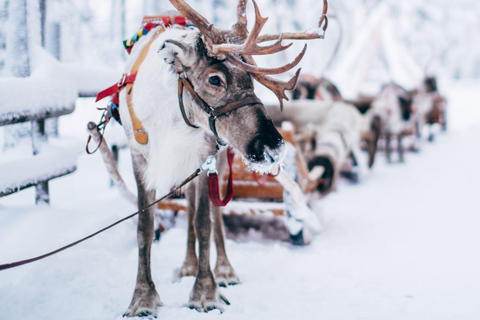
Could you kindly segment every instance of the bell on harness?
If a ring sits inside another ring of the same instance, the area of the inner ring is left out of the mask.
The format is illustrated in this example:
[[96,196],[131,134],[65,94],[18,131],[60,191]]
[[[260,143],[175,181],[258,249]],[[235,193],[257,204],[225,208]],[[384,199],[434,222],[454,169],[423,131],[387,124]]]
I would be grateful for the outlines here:
[[122,125],[120,117],[118,105],[112,102],[114,101],[110,100],[107,106],[105,118],[107,122],[110,121],[111,118],[113,118],[121,125]]

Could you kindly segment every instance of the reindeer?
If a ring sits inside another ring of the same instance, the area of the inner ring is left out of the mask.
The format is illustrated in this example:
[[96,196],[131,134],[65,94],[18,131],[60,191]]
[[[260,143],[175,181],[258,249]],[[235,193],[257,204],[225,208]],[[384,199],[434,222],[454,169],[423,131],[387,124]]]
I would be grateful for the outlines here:
[[439,94],[438,90],[436,78],[432,76],[426,76],[422,84],[419,89],[412,92],[413,96],[413,108],[415,112],[417,131],[417,139],[421,139],[421,130],[425,124],[429,125],[429,131],[428,139],[431,143],[435,138],[432,128],[433,124],[440,123],[442,131],[446,131],[446,99]]
[[392,138],[397,138],[397,148],[400,163],[404,161],[404,157],[403,136],[414,134],[416,129],[415,123],[415,119],[412,113],[412,102],[413,98],[411,92],[392,82],[383,86],[380,93],[376,99],[371,103],[371,108],[365,113],[369,123],[374,123],[375,119],[380,119],[379,122],[382,134],[385,138],[385,151],[388,162],[391,162],[391,157],[392,149],[391,142]]
[[[240,0],[237,9],[237,21],[230,30],[219,30],[182,0],[169,0],[195,27],[156,27],[136,43],[127,62],[126,73],[136,73],[135,83],[129,83],[119,96],[120,114],[131,151],[134,171],[138,192],[138,206],[140,210],[153,201],[156,193],[165,194],[201,165],[208,156],[214,154],[217,144],[226,144],[238,153],[253,171],[266,172],[281,162],[285,152],[284,141],[269,118],[261,101],[254,93],[253,78],[275,92],[283,108],[282,99],[287,99],[285,91],[294,89],[300,70],[287,82],[274,79],[268,75],[284,73],[294,68],[304,56],[306,46],[293,62],[277,68],[268,69],[257,66],[252,56],[270,54],[286,50],[289,46],[282,46],[282,39],[315,39],[324,37],[320,32],[298,32],[279,34],[259,35],[267,19],[262,17],[254,0],[256,21],[250,34],[246,27],[246,0]],[[207,174],[203,172],[187,189],[189,208],[189,245],[190,251],[180,275],[196,275],[188,306],[199,311],[220,310],[229,302],[220,292],[209,262],[212,210],[215,219],[219,221],[219,213],[209,204]],[[161,302],[151,276],[150,254],[154,231],[153,209],[149,208],[139,215],[137,231],[139,254],[137,278],[132,300],[124,316],[139,316],[154,315]],[[234,273],[220,245],[216,271],[232,279]],[[276,41],[267,47],[256,44],[272,40]],[[199,257],[195,256],[195,239],[199,244]],[[319,26],[325,21],[326,5]],[[119,85],[132,78],[125,76]],[[219,235],[224,232],[220,230],[215,234]]]
[[292,94],[292,100],[298,100],[305,99],[312,100],[335,101],[342,101],[342,97],[339,90],[332,82],[327,79],[323,77],[319,79],[311,75],[301,75],[299,78],[298,83]]

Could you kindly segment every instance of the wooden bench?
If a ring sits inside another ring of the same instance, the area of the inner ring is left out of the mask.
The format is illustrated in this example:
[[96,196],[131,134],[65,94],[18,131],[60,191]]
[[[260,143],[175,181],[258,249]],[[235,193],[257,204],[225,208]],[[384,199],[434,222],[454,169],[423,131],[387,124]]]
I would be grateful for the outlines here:
[[0,126],[15,124],[20,123],[31,122],[32,156],[12,160],[0,164],[0,197],[6,196],[24,189],[35,186],[36,192],[35,203],[49,203],[49,194],[48,181],[68,174],[73,172],[77,169],[75,152],[69,152],[64,148],[60,148],[51,146],[47,143],[48,137],[45,128],[45,119],[58,117],[72,113],[75,108],[74,102],[70,105],[66,106],[41,108],[30,110],[26,109],[0,113]]

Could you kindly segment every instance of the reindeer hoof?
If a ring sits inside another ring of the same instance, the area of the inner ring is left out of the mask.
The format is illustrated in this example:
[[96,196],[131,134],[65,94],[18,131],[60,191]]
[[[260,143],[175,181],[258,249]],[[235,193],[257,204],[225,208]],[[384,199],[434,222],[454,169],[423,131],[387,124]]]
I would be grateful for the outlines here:
[[229,301],[220,293],[219,289],[211,271],[210,271],[208,276],[204,278],[197,278],[191,293],[189,302],[187,305],[190,309],[194,309],[200,312],[207,312],[216,309],[220,310],[221,313],[223,313],[225,305],[230,305]]
[[182,279],[180,278],[186,277],[193,276],[193,277],[197,275],[197,267],[196,263],[194,264],[190,264],[185,262],[182,266],[182,267],[176,270],[175,273],[174,277],[175,281],[179,281]]
[[199,312],[204,312],[206,313],[213,310],[219,310],[221,314],[225,311],[225,305],[230,305],[230,303],[221,293],[217,292],[214,299],[209,299],[205,297],[201,297],[199,300],[195,300],[191,299],[187,305],[190,309],[194,309]]
[[154,291],[154,292],[144,295],[138,299],[135,294],[128,309],[123,315],[123,317],[142,317],[155,318],[157,313],[157,308],[162,306],[159,295]]
[[127,310],[123,315],[124,318],[134,317],[138,317],[151,319],[155,319],[156,317],[156,315],[151,313],[150,311],[144,311],[135,315],[133,315]]
[[236,285],[240,283],[240,281],[235,272],[232,266],[228,263],[228,264],[217,265],[214,272],[216,281],[220,287],[226,287],[230,285]]
[[140,312],[134,314],[129,310],[127,310],[123,315],[124,318],[138,317],[151,319],[155,319],[156,317],[156,310],[144,310]]
[[415,144],[411,146],[410,149],[411,152],[418,153],[421,151],[419,146],[416,144]]
[[310,242],[310,237],[307,231],[308,230],[303,229],[297,234],[294,235],[290,234],[290,239],[292,244],[298,246],[304,246],[309,244]]

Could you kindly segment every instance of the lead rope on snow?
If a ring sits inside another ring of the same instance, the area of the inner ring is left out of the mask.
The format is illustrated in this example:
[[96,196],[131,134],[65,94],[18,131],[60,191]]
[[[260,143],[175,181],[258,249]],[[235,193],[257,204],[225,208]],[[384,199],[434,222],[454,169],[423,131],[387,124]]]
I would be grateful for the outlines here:
[[[211,165],[205,161],[200,168],[199,168],[187,178],[178,186],[173,188],[169,193],[165,195],[161,198],[153,202],[134,213],[115,222],[104,228],[81,239],[64,246],[55,250],[39,256],[32,258],[11,263],[4,264],[0,265],[0,271],[1,271],[17,267],[37,261],[41,260],[48,257],[56,254],[67,249],[77,245],[127,220],[139,214],[149,208],[155,205],[165,199],[173,195],[181,188],[185,185],[193,180],[200,175],[203,171],[210,169]],[[214,156],[219,152],[219,147],[215,148]]]

